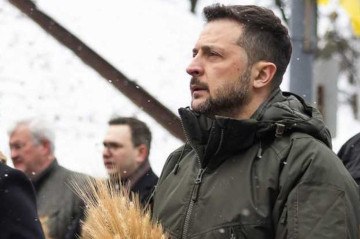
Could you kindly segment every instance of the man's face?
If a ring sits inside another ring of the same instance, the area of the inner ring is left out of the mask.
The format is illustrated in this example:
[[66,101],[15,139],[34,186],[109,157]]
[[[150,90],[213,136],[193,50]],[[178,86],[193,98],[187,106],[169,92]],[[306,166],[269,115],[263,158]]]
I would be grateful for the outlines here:
[[21,170],[29,176],[33,176],[41,172],[43,168],[44,164],[48,157],[45,154],[44,146],[41,144],[36,144],[27,126],[23,125],[19,125],[10,136],[9,144],[11,153],[11,157],[13,164],[15,168]]
[[237,42],[242,33],[242,28],[236,22],[228,20],[218,20],[209,23],[205,26],[193,50],[193,59],[187,69],[188,74],[192,76],[190,87],[192,98],[191,106],[194,111],[200,112],[211,116],[216,115],[235,117],[240,113],[245,104],[249,102],[251,95],[250,89],[251,75],[251,69],[248,65],[248,58],[244,49],[239,46]]
[[129,176],[135,171],[138,166],[139,149],[133,145],[130,127],[127,125],[110,125],[103,141],[104,146],[103,155],[103,161],[106,169],[109,175],[118,174],[123,178],[125,178]]

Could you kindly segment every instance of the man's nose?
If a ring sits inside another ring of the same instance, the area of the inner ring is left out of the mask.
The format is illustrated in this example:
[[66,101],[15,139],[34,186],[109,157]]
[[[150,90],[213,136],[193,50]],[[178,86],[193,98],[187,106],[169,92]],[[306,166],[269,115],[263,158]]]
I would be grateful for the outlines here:
[[11,149],[10,152],[10,157],[13,159],[18,157],[18,153],[17,150]]
[[103,156],[104,158],[108,158],[109,157],[111,153],[109,148],[108,147],[104,147],[103,150]]
[[198,58],[195,57],[191,62],[187,68],[186,67],[186,72],[190,75],[194,77],[196,77],[201,76],[204,72],[204,68]]

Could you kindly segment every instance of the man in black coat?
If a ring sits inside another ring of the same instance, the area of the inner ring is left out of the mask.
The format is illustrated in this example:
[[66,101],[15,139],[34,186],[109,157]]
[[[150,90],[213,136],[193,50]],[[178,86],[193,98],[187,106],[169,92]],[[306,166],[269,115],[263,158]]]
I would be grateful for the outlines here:
[[338,157],[342,160],[343,163],[357,183],[359,186],[360,184],[360,133],[358,133],[347,141],[341,148],[338,153]]
[[151,138],[151,132],[144,122],[134,118],[128,117],[118,117],[109,121],[109,126],[103,142],[104,147],[103,154],[103,161],[110,178],[109,179],[111,184],[115,189],[119,189],[123,185],[127,187],[132,192],[138,194],[141,203],[144,207],[157,182],[158,178],[151,169],[148,158],[150,150]]
[[44,238],[43,232],[37,214],[36,201],[33,187],[30,181],[26,176],[26,175],[19,171],[11,168],[4,164],[0,163],[0,238],[5,239],[40,239]]

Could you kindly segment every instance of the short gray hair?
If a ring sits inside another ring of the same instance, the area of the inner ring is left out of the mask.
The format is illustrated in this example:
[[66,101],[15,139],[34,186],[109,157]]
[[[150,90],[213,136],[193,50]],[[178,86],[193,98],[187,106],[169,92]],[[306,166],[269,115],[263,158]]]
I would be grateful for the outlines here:
[[23,125],[28,127],[32,137],[35,144],[40,144],[42,140],[43,141],[45,140],[49,142],[50,146],[50,151],[53,155],[54,154],[55,148],[55,134],[50,124],[50,123],[45,120],[41,119],[32,118],[30,119],[23,119],[18,121],[14,123],[12,127],[10,127],[8,131],[9,137],[18,127]]

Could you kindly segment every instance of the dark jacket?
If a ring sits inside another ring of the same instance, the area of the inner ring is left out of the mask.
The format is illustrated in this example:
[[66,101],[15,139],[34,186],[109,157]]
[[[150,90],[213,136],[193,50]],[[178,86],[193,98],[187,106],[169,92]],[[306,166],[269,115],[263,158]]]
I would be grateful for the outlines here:
[[136,174],[136,178],[133,177],[129,179],[123,180],[119,180],[118,178],[120,177],[112,178],[110,183],[111,183],[115,189],[119,189],[121,185],[130,186],[130,191],[138,195],[139,197],[140,202],[143,207],[145,207],[147,203],[149,198],[153,191],[156,184],[157,184],[158,178],[151,168],[149,163],[147,161],[144,165],[140,166],[136,172],[133,174]]
[[333,239],[359,238],[359,196],[356,184],[338,158],[330,148],[330,136],[322,121],[318,111],[308,106],[298,97],[289,93],[276,92],[247,120],[241,120],[219,117],[213,120],[186,109],[179,110],[188,143],[171,154],[166,162],[155,191],[153,205],[153,218],[161,223],[172,239],[241,238],[265,239],[300,238]]
[[40,217],[46,218],[49,235],[52,239],[74,239],[80,232],[80,221],[84,215],[84,208],[82,200],[76,195],[72,186],[75,181],[81,186],[85,183],[86,176],[69,170],[59,165],[56,160],[33,181],[35,188],[37,198],[38,212]]
[[158,180],[158,178],[152,170],[150,167],[145,174],[136,182],[131,189],[132,192],[137,193],[139,194],[139,198],[142,205],[145,206]]
[[338,157],[342,160],[343,163],[357,183],[359,186],[360,182],[360,133],[358,133],[347,141],[341,148],[338,153]]
[[33,187],[30,181],[26,176],[26,175],[19,171],[11,168],[1,163],[0,164],[0,239],[42,239],[44,237],[37,213],[35,195]]

